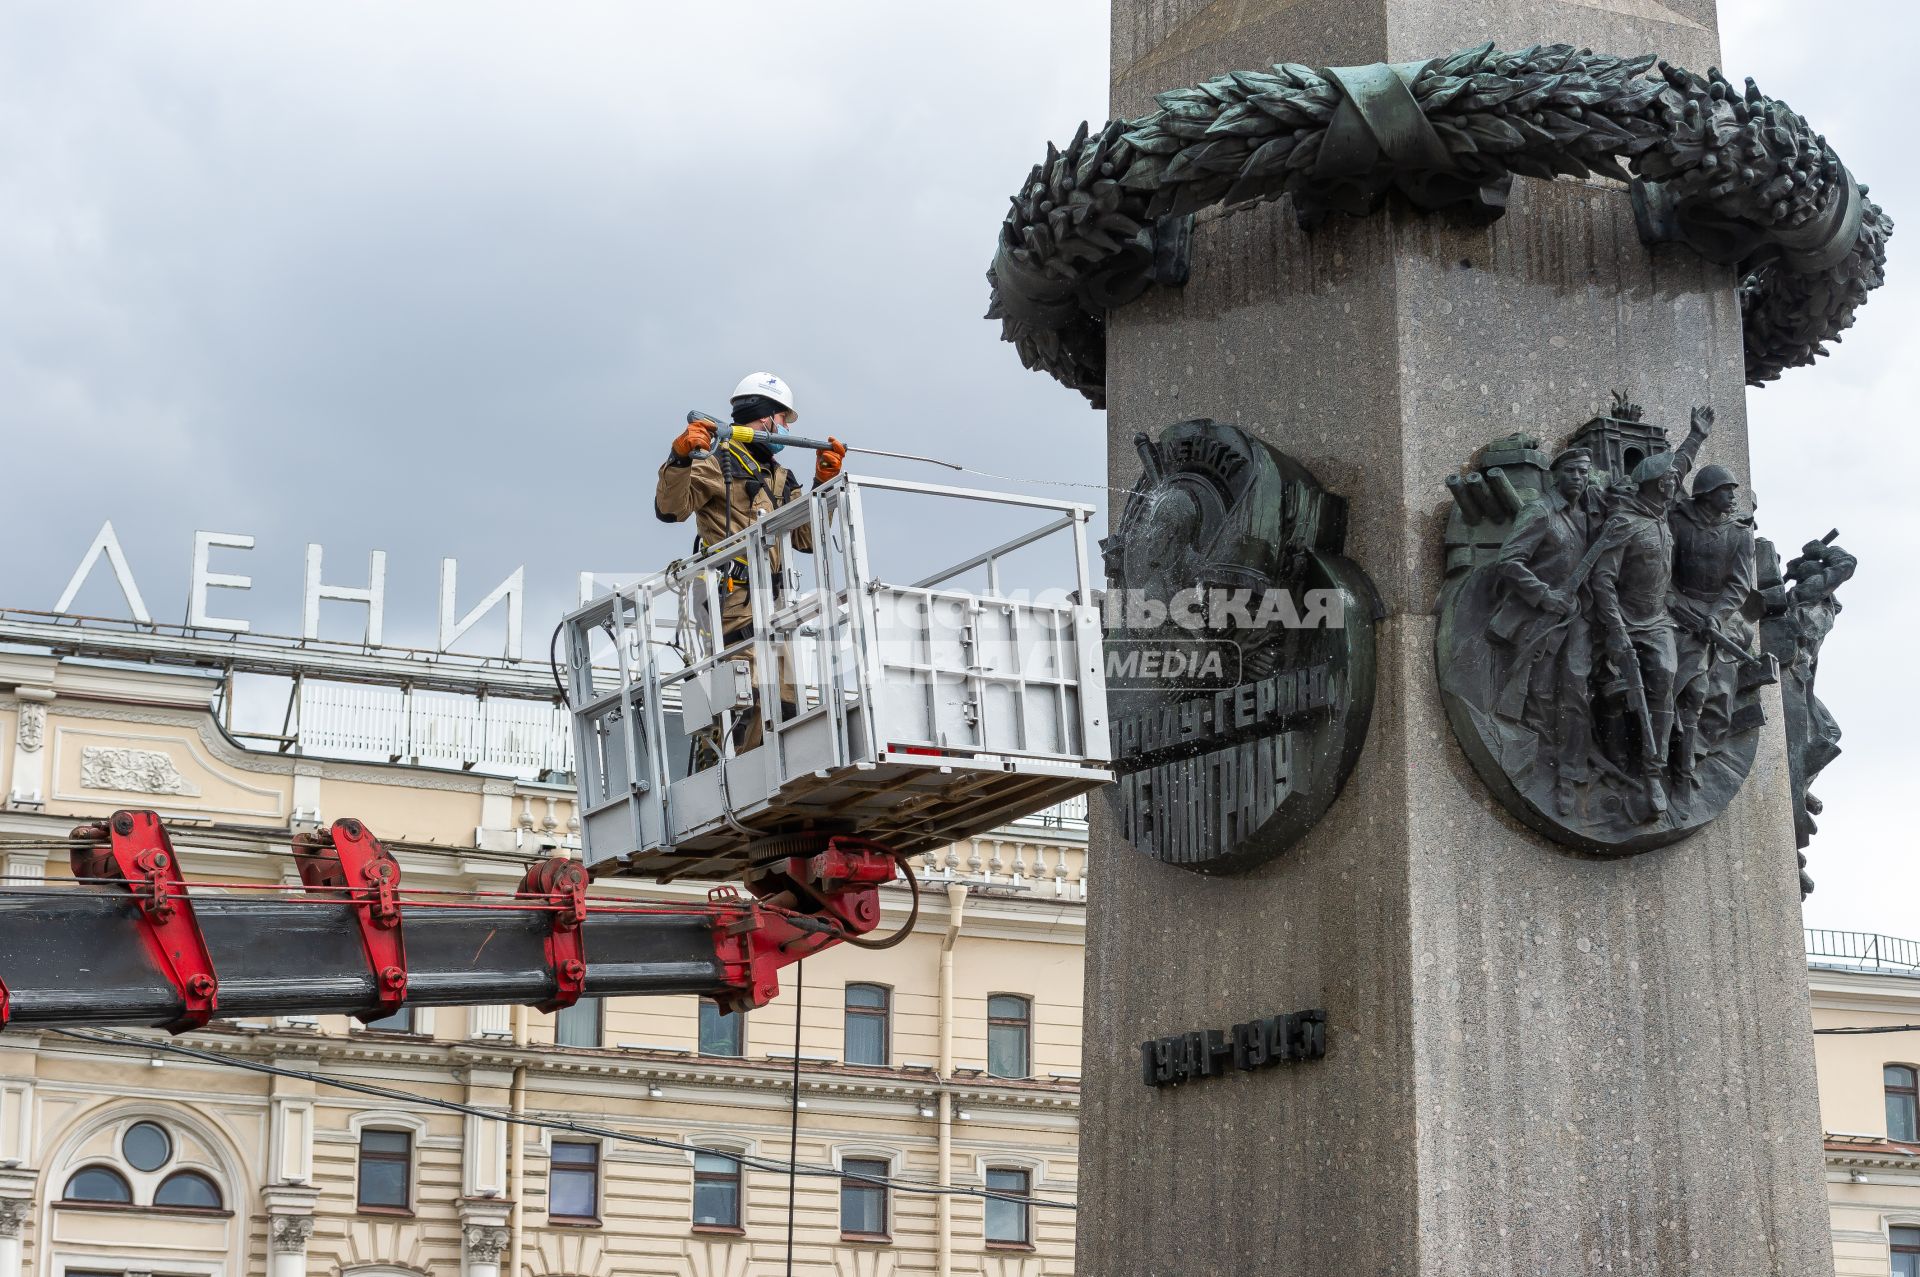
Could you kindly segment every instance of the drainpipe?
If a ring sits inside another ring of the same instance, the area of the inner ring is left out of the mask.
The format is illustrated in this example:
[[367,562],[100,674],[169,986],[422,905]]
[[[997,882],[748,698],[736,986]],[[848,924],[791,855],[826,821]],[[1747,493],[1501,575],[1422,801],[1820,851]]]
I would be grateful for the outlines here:
[[[939,988],[940,1023],[939,1076],[942,1088],[938,1097],[938,1131],[939,1183],[943,1188],[952,1186],[952,1140],[953,1108],[952,1096],[946,1085],[954,1069],[953,1037],[954,1019],[954,948],[961,928],[968,889],[965,884],[951,883],[947,886],[948,918],[941,944]],[[938,1236],[938,1277],[950,1277],[952,1270],[952,1196],[942,1193],[937,1202]]]
[[[508,1188],[511,1198],[509,1221],[510,1253],[509,1273],[516,1277],[523,1273],[524,1131],[518,1123],[510,1123],[508,1129],[509,1147]],[[526,1005],[515,1005],[511,1014],[512,1040],[518,1054],[523,1056],[529,1040],[529,1013]],[[513,1071],[510,1092],[510,1111],[516,1117],[524,1116],[527,1069],[525,1063],[517,1063]]]

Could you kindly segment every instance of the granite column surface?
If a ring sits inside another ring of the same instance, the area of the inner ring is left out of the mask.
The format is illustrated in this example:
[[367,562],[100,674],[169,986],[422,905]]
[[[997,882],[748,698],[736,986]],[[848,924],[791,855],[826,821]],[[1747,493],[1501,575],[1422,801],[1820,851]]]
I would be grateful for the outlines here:
[[[1348,548],[1384,596],[1378,698],[1366,750],[1344,795],[1305,841],[1257,872],[1214,879],[1157,863],[1122,842],[1098,797],[1093,806],[1078,1270],[1096,1277],[1605,1274],[1832,1274],[1795,857],[1778,695],[1746,788],[1711,828],[1672,847],[1620,861],[1578,857],[1528,831],[1496,804],[1453,740],[1437,692],[1432,649],[1448,476],[1492,438],[1525,429],[1554,447],[1623,388],[1679,441],[1692,404],[1713,404],[1719,421],[1702,457],[1748,475],[1740,318],[1732,271],[1637,239],[1628,192],[1618,182],[1518,179],[1505,218],[1480,229],[1395,209],[1300,232],[1287,205],[1198,219],[1192,280],[1114,313],[1109,329],[1109,469],[1115,484],[1138,476],[1132,436],[1196,415],[1234,422],[1296,457],[1351,503]],[[1651,51],[1699,71],[1719,61],[1713,0],[1114,0],[1112,111],[1140,115],[1157,91],[1283,60],[1324,66],[1421,59],[1492,39],[1505,48],[1565,41],[1623,55]],[[1325,1061],[1152,1091],[1139,1080],[1137,1044],[1152,1037],[1313,1006],[1329,1011],[1330,1049]]]

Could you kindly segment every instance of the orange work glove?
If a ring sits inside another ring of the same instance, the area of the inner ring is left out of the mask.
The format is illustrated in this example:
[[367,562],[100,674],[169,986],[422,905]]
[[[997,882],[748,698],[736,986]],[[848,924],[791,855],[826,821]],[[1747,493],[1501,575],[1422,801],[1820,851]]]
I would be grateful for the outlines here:
[[825,483],[838,476],[842,469],[847,448],[845,444],[829,435],[828,441],[829,447],[817,451],[814,479],[816,485]]
[[691,421],[686,428],[672,443],[672,450],[675,455],[684,458],[689,456],[694,450],[710,450],[713,442],[713,425],[708,421]]

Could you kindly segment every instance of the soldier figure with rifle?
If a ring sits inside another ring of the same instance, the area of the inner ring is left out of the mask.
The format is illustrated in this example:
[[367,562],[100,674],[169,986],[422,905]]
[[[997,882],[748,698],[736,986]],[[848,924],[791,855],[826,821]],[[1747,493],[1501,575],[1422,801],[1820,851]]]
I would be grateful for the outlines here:
[[1669,516],[1675,540],[1674,579],[1667,605],[1677,624],[1678,679],[1676,697],[1677,737],[1671,769],[1676,786],[1694,784],[1698,759],[1731,728],[1739,665],[1749,660],[1755,634],[1752,617],[1745,615],[1757,589],[1755,538],[1749,526],[1735,517],[1739,485],[1730,471],[1721,465],[1706,465],[1694,479],[1691,498],[1677,501]]
[[1590,582],[1594,610],[1610,664],[1623,686],[1637,746],[1637,759],[1617,759],[1625,770],[1639,773],[1649,808],[1655,816],[1667,811],[1667,794],[1661,778],[1668,766],[1668,748],[1674,728],[1676,683],[1679,669],[1674,620],[1667,606],[1674,575],[1675,537],[1668,510],[1713,422],[1711,407],[1693,410],[1688,438],[1677,450],[1653,454],[1640,462],[1629,475],[1633,493],[1618,495],[1598,540]]
[[1588,552],[1605,517],[1604,495],[1591,484],[1592,458],[1586,448],[1568,448],[1552,459],[1552,487],[1523,509],[1503,545],[1497,569],[1504,597],[1490,617],[1490,635],[1513,648],[1509,671],[1493,707],[1501,717],[1526,722],[1541,738],[1541,762],[1554,776],[1554,804],[1562,817],[1573,811],[1575,786],[1587,780],[1593,738],[1589,691],[1594,646],[1581,592],[1594,557]]

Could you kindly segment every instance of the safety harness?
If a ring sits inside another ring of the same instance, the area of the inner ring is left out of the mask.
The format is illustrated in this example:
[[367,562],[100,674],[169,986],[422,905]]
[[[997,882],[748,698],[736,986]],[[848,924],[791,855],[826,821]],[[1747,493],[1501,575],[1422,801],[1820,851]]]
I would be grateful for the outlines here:
[[[720,445],[721,449],[743,468],[747,514],[751,515],[754,498],[768,486],[763,478],[766,468],[738,444],[730,440]],[[749,577],[747,558],[737,554],[729,563],[722,589],[728,593],[748,589]],[[733,480],[731,469],[723,461],[721,466],[723,486],[727,503],[726,532],[730,535],[734,529],[732,514]],[[798,489],[798,481],[789,472],[786,490],[773,496],[775,506],[786,504]],[[696,532],[692,550],[696,556],[706,554],[710,544]]]

